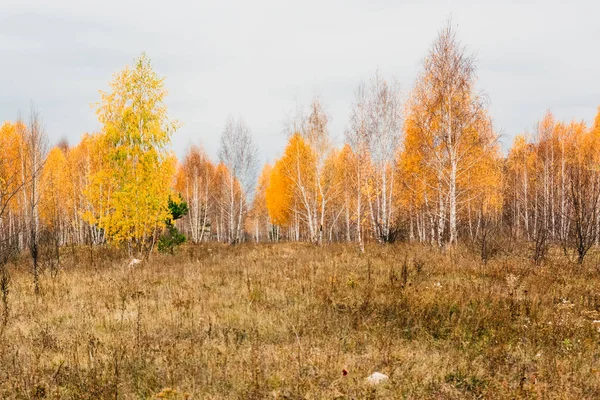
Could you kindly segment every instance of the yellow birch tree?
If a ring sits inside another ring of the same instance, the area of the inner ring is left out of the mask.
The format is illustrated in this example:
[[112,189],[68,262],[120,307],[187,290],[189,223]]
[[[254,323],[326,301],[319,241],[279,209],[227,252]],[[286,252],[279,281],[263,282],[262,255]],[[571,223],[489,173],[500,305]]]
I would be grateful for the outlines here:
[[100,170],[92,176],[91,183],[86,190],[93,203],[100,199],[105,205],[96,212],[87,212],[85,216],[89,223],[99,226],[105,233],[108,240],[118,244],[126,244],[130,253],[147,256],[153,247],[158,233],[169,215],[168,202],[175,170],[175,159],[169,148],[171,135],[178,127],[178,122],[169,120],[164,102],[167,92],[164,86],[164,80],[153,71],[148,57],[143,53],[135,62],[133,67],[128,67],[116,74],[110,84],[111,92],[101,92],[101,100],[97,105],[97,116],[103,126],[100,140],[95,144],[106,150]]

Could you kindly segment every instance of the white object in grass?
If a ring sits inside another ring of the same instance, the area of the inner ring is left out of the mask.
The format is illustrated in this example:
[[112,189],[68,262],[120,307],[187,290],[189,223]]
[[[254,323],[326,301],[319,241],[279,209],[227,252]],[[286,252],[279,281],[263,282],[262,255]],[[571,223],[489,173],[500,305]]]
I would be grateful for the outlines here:
[[134,259],[131,260],[129,264],[128,263],[129,268],[132,268],[142,263],[142,260],[134,258]]
[[383,382],[389,379],[390,378],[386,375],[382,373],[378,372],[375,372],[368,377],[366,379],[369,384],[375,385]]

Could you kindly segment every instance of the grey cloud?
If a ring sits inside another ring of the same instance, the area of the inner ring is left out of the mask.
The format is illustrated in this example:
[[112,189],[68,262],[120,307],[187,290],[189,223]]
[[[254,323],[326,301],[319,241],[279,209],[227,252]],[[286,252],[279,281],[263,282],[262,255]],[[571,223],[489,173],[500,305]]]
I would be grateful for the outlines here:
[[388,0],[368,1],[225,1],[221,2],[114,0],[87,2],[72,0],[4,0],[0,17],[0,120],[14,119],[19,109],[26,111],[31,98],[41,109],[51,141],[56,142],[63,134],[74,144],[82,133],[100,129],[90,104],[99,100],[98,90],[106,90],[112,74],[146,50],[159,74],[166,76],[171,116],[185,123],[173,139],[173,146],[180,157],[189,143],[202,144],[215,159],[219,135],[228,114],[241,114],[249,124],[265,160],[271,160],[282,152],[286,138],[281,132],[283,119],[300,103],[307,104],[314,93],[319,93],[331,116],[331,132],[341,143],[355,86],[372,75],[378,67],[387,76],[396,76],[406,94],[411,89],[421,62],[441,25],[449,16],[458,27],[461,41],[478,56],[479,86],[489,97],[491,113],[506,149],[515,134],[532,127],[548,108],[560,118],[593,120],[600,97],[600,56],[595,50],[600,33],[596,20],[600,7],[596,1],[415,1],[401,2]]

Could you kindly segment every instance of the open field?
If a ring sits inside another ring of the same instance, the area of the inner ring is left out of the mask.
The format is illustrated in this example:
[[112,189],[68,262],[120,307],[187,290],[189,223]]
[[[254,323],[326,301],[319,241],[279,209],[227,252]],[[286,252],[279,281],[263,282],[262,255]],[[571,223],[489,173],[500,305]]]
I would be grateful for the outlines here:
[[[132,269],[127,268],[127,260],[111,253],[94,254],[93,266],[88,253],[63,254],[64,268],[53,278],[47,270],[41,277],[42,295],[34,297],[31,276],[22,261],[9,268],[8,319],[0,340],[0,398],[173,398],[286,398],[291,399],[350,398],[600,398],[600,322],[600,271],[595,253],[580,267],[556,256],[540,267],[533,266],[525,254],[497,256],[485,265],[464,249],[445,254],[429,247],[370,245],[361,256],[354,247],[338,245],[319,247],[292,244],[227,246],[213,244],[183,248],[174,257],[156,256],[148,263]],[[364,379],[375,370],[391,376],[389,382],[372,387]]]

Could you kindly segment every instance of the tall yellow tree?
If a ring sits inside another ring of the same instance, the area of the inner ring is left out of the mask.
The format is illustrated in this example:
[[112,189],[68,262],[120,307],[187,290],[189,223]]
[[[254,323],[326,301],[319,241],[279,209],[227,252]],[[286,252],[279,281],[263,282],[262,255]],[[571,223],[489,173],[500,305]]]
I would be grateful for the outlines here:
[[71,202],[72,192],[69,187],[71,182],[67,178],[68,171],[67,160],[64,151],[58,147],[54,147],[49,153],[45,161],[42,176],[40,208],[40,220],[42,226],[48,231],[52,233],[55,242],[57,246],[65,242],[64,236],[67,232],[66,227],[70,215],[67,208]]
[[566,163],[567,189],[567,202],[569,234],[564,243],[576,251],[578,263],[582,263],[587,253],[597,241],[598,235],[598,226],[600,218],[600,162],[599,154],[600,150],[600,139],[593,130],[589,130],[583,122],[572,122],[568,127],[569,136],[566,146],[567,159]]
[[415,111],[407,117],[405,124],[405,139],[402,153],[399,159],[399,172],[397,181],[398,201],[399,208],[407,211],[409,220],[409,237],[416,238],[421,242],[429,241],[433,244],[436,234],[436,225],[435,221],[437,214],[435,189],[437,185],[436,175],[432,169],[427,167],[427,162],[424,149],[422,132],[417,123]]
[[215,172],[215,167],[208,158],[204,151],[196,146],[192,146],[188,151],[183,161],[179,166],[175,183],[175,188],[188,204],[189,210],[188,214],[180,221],[184,232],[189,235],[192,242],[197,243],[201,242],[207,238],[211,221],[210,218],[214,208],[214,193],[211,197],[211,186],[213,184]]
[[321,177],[317,174],[317,158],[312,148],[298,132],[291,137],[283,155],[276,163],[273,169],[269,187],[266,193],[266,200],[270,217],[275,224],[285,226],[289,224],[291,218],[298,222],[296,229],[296,237],[299,237],[299,225],[301,224],[307,228],[309,240],[314,243],[319,242],[320,232],[320,219],[322,192],[318,189],[322,186],[319,182]]
[[421,153],[422,167],[434,173],[437,202],[437,227],[436,238],[439,245],[444,243],[455,244],[458,238],[459,212],[468,197],[468,192],[461,182],[468,183],[465,179],[484,158],[497,152],[497,136],[493,130],[482,99],[475,90],[476,72],[474,57],[466,53],[456,36],[454,29],[449,23],[440,33],[423,63],[423,69],[418,79],[408,104],[408,112],[412,128],[420,139],[418,148]]
[[253,230],[255,239],[258,243],[261,239],[261,232],[264,228],[264,236],[267,240],[273,238],[272,226],[268,211],[266,200],[266,193],[269,186],[273,168],[270,163],[266,163],[263,168],[258,180],[257,186],[249,215],[247,230],[252,232]]
[[346,242],[352,241],[352,227],[356,222],[356,214],[352,211],[356,209],[356,200],[355,195],[357,188],[357,180],[355,176],[357,168],[356,167],[358,160],[350,145],[346,144],[340,151],[336,151],[328,158],[327,169],[331,171],[329,174],[332,181],[330,186],[334,188],[330,207],[331,221],[329,225],[333,228],[339,217],[343,217],[344,235]]
[[26,129],[22,122],[13,123],[5,122],[0,128],[0,149],[2,149],[0,157],[0,257],[7,257],[10,248],[23,248],[24,228],[23,224],[26,208],[26,186],[27,182],[21,161],[23,150],[26,146],[23,133]]
[[599,105],[598,110],[597,115],[596,115],[592,129],[592,131],[596,136],[600,137],[600,107]]
[[530,228],[532,219],[531,204],[534,203],[533,199],[535,184],[535,156],[536,150],[534,145],[528,142],[525,136],[521,134],[516,136],[507,157],[505,172],[506,187],[505,196],[506,200],[505,205],[505,210],[510,212],[511,227],[514,237],[530,239],[531,232]]
[[72,243],[80,244],[87,243],[103,243],[105,239],[105,231],[96,225],[88,223],[86,216],[105,214],[103,207],[109,206],[105,203],[108,198],[104,191],[105,187],[101,185],[91,185],[92,177],[97,177],[103,167],[107,154],[107,149],[101,145],[103,135],[98,134],[84,134],[77,146],[71,148],[67,153],[67,165],[66,172],[71,194],[68,198],[68,212],[72,219],[71,231]]
[[287,227],[290,223],[294,211],[293,207],[294,203],[293,194],[293,183],[284,170],[284,163],[279,159],[272,168],[269,179],[269,183],[265,192],[265,201],[270,219],[272,223],[280,227]]
[[164,86],[164,80],[153,71],[149,58],[143,53],[135,62],[133,67],[128,67],[116,74],[110,84],[111,92],[101,92],[101,100],[97,105],[97,116],[103,126],[100,140],[94,144],[106,150],[100,170],[92,176],[91,182],[86,191],[92,203],[100,201],[105,205],[94,212],[86,212],[86,219],[104,230],[109,241],[119,244],[126,244],[130,252],[147,256],[152,249],[157,235],[168,216],[168,201],[175,170],[175,159],[169,148],[172,133],[178,128],[178,122],[169,120],[164,102],[167,92]]

